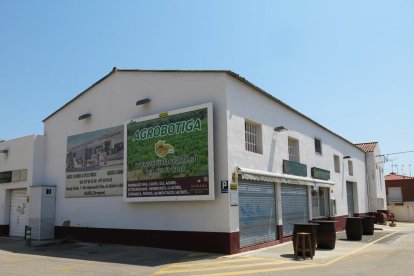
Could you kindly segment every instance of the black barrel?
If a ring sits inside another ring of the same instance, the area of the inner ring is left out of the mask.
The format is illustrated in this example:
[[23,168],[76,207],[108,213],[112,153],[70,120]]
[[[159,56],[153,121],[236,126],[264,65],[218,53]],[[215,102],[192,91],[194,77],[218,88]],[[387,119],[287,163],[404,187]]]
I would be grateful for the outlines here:
[[363,231],[363,235],[373,235],[374,233],[374,216],[365,216],[364,218],[363,216],[362,223]]
[[346,221],[346,235],[348,240],[354,240],[358,241],[362,239],[363,230],[362,225],[362,218],[360,217],[348,217]]
[[[311,243],[312,248],[316,248],[316,226],[318,226],[318,224],[314,223],[297,223],[299,224],[294,224],[293,234],[292,238],[294,251],[297,240],[297,236],[296,233],[301,232],[310,233],[311,235]],[[298,255],[302,255],[302,250],[298,248],[298,252],[295,253]],[[310,257],[314,257],[309,255],[312,255],[307,253],[306,251],[306,255]]]
[[333,249],[335,248],[336,240],[336,225],[337,221],[323,220],[312,221],[318,224],[316,232],[317,247],[321,249]]

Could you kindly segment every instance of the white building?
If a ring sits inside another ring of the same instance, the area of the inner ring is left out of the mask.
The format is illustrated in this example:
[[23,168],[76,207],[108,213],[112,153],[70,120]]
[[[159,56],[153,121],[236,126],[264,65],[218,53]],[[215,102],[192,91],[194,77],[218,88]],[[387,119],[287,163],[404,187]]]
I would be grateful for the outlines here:
[[[0,143],[0,177],[0,212],[0,229],[6,234],[21,236],[22,232],[11,231],[16,227],[33,224],[27,219],[17,225],[12,221],[14,192],[29,187],[26,203],[34,218],[54,218],[55,237],[70,237],[82,240],[136,244],[151,246],[230,253],[235,253],[251,248],[279,243],[292,234],[292,223],[306,222],[315,218],[333,218],[338,221],[337,229],[343,229],[347,215],[360,215],[369,213],[369,202],[382,199],[382,194],[368,190],[366,154],[363,150],[282,102],[231,71],[161,71],[123,70],[115,69],[44,120],[44,136],[35,136],[28,142],[18,139]],[[52,214],[45,214],[40,207],[54,205],[44,195],[51,186],[56,186],[56,208]],[[22,169],[27,170],[27,180],[16,182],[7,179],[8,172]],[[24,157],[30,151],[14,148],[14,144],[26,145],[33,152],[39,152],[30,159]],[[44,190],[32,197],[32,188],[39,185]]]
[[369,211],[371,212],[375,212],[378,210],[383,210],[387,209],[386,190],[385,186],[384,167],[384,158],[380,150],[378,142],[370,142],[366,143],[355,144],[366,153],[366,162],[367,184],[368,201]]

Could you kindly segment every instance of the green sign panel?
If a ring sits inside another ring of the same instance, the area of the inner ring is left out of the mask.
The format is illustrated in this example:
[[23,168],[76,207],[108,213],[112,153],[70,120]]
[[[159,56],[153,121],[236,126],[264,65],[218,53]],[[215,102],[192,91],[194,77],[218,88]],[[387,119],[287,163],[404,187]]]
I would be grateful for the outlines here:
[[311,170],[311,174],[313,178],[318,179],[325,180],[329,180],[330,178],[330,171],[321,169],[320,168],[312,167]]
[[307,166],[304,164],[303,164],[296,162],[285,160],[283,160],[283,173],[288,174],[306,177],[307,175]]
[[4,172],[0,172],[0,183],[10,183],[12,178],[12,172],[10,171],[6,171]]
[[127,124],[127,141],[126,188],[124,195],[126,199],[138,199],[129,201],[183,200],[212,199],[213,191],[210,167],[212,166],[212,147],[208,150],[212,139],[211,122],[211,105],[205,105],[201,108],[189,108],[182,112],[175,111],[152,116],[152,119],[133,121]]

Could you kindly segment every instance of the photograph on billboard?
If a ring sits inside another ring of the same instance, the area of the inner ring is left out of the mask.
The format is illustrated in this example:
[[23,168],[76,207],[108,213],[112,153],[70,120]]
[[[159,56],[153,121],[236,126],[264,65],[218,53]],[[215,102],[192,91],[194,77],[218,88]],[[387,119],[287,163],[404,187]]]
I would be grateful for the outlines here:
[[214,199],[214,191],[212,131],[212,104],[207,104],[201,105],[140,118],[127,123],[125,129],[126,148],[125,165],[126,172],[125,176],[124,199],[128,201],[164,201],[187,200],[209,200]]
[[65,197],[91,197],[114,196],[121,196],[123,193],[123,171],[124,149],[124,125],[114,127],[76,135],[70,136],[67,139],[66,170],[66,178]]

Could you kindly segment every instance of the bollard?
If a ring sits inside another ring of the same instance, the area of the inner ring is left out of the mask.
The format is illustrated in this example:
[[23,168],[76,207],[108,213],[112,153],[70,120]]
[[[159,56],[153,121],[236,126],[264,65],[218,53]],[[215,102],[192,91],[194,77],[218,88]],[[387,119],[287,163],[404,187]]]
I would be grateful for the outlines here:
[[30,226],[26,226],[25,231],[25,237],[26,237],[25,241],[26,246],[31,246],[31,228]]

